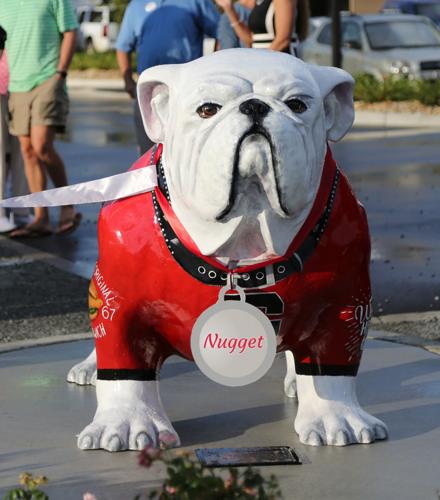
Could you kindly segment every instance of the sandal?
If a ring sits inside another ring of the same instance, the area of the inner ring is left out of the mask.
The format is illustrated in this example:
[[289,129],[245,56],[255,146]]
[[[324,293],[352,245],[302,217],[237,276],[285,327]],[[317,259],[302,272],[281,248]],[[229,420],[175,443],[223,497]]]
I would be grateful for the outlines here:
[[9,233],[9,238],[36,238],[41,237],[48,236],[52,234],[52,230],[48,227],[37,223],[30,223],[20,228],[16,229]]
[[74,218],[67,219],[59,222],[58,227],[55,233],[55,234],[59,235],[63,235],[71,233],[77,229],[81,222],[82,218],[82,214],[78,212],[72,217]]

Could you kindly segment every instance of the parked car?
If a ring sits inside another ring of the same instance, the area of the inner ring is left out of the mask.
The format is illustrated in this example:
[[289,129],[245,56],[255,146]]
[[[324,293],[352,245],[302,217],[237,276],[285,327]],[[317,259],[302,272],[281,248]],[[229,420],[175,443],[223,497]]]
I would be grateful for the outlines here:
[[90,52],[104,52],[113,49],[119,30],[119,25],[115,21],[115,9],[107,5],[101,6],[83,6],[77,8],[79,26],[78,49]]
[[384,6],[385,9],[395,9],[407,14],[423,15],[429,18],[439,26],[440,26],[440,0],[386,0]]
[[[392,74],[409,78],[436,79],[440,78],[440,31],[427,17],[394,13],[384,13],[375,15],[355,15],[347,14],[342,16],[342,36],[343,68],[352,74],[368,74],[380,80]],[[330,19],[320,25],[310,37],[302,44],[301,51],[302,56],[305,61],[322,65],[332,65],[332,32]]]

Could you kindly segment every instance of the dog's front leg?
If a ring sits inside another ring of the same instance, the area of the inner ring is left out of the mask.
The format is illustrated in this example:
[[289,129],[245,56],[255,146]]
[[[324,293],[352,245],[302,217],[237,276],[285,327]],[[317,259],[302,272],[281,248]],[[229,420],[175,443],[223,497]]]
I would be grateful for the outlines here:
[[98,406],[93,422],[82,431],[78,438],[78,447],[82,449],[97,449],[101,448],[109,451],[134,450],[140,450],[149,444],[155,447],[174,447],[180,445],[179,438],[165,412],[159,394],[159,382],[154,380],[143,381],[131,380],[98,380],[96,382],[96,389]]
[[343,446],[353,443],[370,443],[378,439],[386,439],[388,434],[387,427],[383,422],[364,411],[358,403],[355,391],[355,377],[343,376],[321,376],[297,375],[298,411],[295,423],[295,429],[302,443],[316,446],[323,445],[332,445]]

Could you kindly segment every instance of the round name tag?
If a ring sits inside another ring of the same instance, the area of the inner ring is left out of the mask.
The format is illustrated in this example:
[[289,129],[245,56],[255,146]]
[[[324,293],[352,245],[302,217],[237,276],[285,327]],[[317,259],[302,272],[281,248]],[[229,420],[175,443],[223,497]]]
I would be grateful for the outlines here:
[[261,378],[270,368],[276,355],[276,335],[270,321],[263,312],[246,302],[245,292],[239,286],[234,289],[240,293],[232,296],[241,300],[225,300],[225,295],[230,287],[226,286],[221,289],[218,302],[204,311],[197,320],[193,328],[191,338],[191,348],[194,359],[200,370],[208,377],[218,383],[228,386],[243,386],[254,382]]

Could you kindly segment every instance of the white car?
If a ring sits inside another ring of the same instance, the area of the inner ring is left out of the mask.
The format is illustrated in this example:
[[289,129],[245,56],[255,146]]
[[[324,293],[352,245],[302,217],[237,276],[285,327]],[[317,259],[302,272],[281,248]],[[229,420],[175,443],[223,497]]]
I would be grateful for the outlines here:
[[79,26],[78,49],[90,52],[105,52],[114,48],[119,29],[119,25],[115,20],[115,9],[110,6],[83,6],[77,8]]
[[[440,32],[431,20],[422,16],[388,13],[374,15],[342,15],[342,37],[343,69],[354,75],[363,74],[371,75],[380,80],[392,75],[401,76],[409,78],[440,79]],[[332,65],[332,31],[331,20],[321,21],[319,25],[309,38],[301,44],[301,55],[306,62],[322,65]]]

